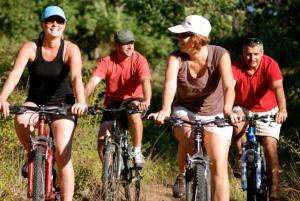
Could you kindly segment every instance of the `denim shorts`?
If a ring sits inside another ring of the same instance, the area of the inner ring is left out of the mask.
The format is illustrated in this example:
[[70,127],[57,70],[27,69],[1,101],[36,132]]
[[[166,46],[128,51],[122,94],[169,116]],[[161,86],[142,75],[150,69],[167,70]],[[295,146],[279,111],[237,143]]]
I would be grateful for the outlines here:
[[[196,114],[190,111],[186,108],[181,106],[175,106],[173,109],[172,116],[180,118],[188,116],[190,120],[209,120],[213,119],[218,116],[218,117],[223,118],[224,116],[223,112],[216,115],[210,116],[204,116]],[[232,126],[219,127],[215,126],[209,126],[205,127],[204,125],[204,130],[210,133],[217,135],[226,137],[230,142],[231,140],[233,130]]]
[[[256,127],[255,130],[255,134],[258,136],[269,136],[279,140],[279,136],[281,127],[281,124],[279,124],[273,121],[263,122],[259,120],[258,119],[255,123]],[[239,106],[235,106],[233,109],[234,112],[243,112],[248,116],[259,115],[257,116],[270,115],[274,115],[278,112],[278,108],[277,107],[269,111],[263,112],[253,112],[243,107]]]

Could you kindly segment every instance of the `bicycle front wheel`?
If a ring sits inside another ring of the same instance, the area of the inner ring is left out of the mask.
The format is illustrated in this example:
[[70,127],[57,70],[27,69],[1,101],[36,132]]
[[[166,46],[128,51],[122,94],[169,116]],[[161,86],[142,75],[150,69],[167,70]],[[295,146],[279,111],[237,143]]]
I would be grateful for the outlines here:
[[44,190],[45,184],[45,164],[43,148],[42,146],[37,146],[37,148],[35,152],[34,161],[34,166],[33,185],[33,201],[44,201],[45,199],[45,188]]
[[135,166],[131,176],[130,181],[125,181],[124,187],[125,191],[125,196],[127,201],[139,201],[140,197],[141,181],[142,178],[141,173],[141,168]]
[[112,144],[109,143],[105,148],[104,158],[103,162],[102,179],[102,186],[103,184],[102,190],[103,200],[106,201],[114,201],[118,199],[119,183],[119,174],[118,176],[119,168],[119,158],[118,149],[116,145]]
[[205,164],[197,164],[194,169],[195,170],[187,172],[186,179],[186,200],[189,201],[209,201],[211,200],[210,187],[211,183],[210,178],[211,178],[209,166]]
[[247,201],[255,201],[256,189],[256,171],[255,164],[252,162],[248,162],[246,167],[247,169]]

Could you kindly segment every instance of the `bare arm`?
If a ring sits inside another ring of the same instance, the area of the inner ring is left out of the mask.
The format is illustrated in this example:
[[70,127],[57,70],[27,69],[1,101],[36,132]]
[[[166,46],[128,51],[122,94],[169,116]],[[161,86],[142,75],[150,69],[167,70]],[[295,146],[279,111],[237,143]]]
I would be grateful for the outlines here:
[[235,82],[233,78],[233,76],[231,66],[231,62],[230,57],[228,53],[225,53],[222,57],[220,61],[220,72],[222,80],[224,97],[224,110],[223,108],[224,114],[225,116],[230,118],[233,123],[238,122],[239,120],[239,118],[237,114],[232,112],[233,104],[234,104],[235,94],[234,88]]
[[70,43],[68,46],[67,50],[68,60],[67,60],[70,66],[71,77],[71,81],[72,85],[75,95],[76,99],[76,103],[73,105],[72,110],[73,113],[79,115],[84,113],[86,107],[86,103],[84,93],[84,89],[82,79],[82,73],[81,75],[82,69],[82,65],[81,54],[79,49],[77,45]]
[[279,110],[276,116],[276,122],[279,123],[283,123],[286,119],[287,117],[286,102],[283,85],[283,81],[281,80],[277,80],[272,83],[273,90],[275,94],[276,99]]
[[139,105],[139,109],[143,111],[146,110],[147,110],[150,105],[151,97],[152,96],[151,81],[149,77],[144,77],[146,78],[143,78],[141,82],[143,90],[144,100],[145,101],[142,101]]
[[92,92],[93,92],[95,88],[101,80],[98,76],[93,75],[89,80],[86,86],[85,87],[85,96],[88,97],[89,97]]
[[35,55],[35,47],[36,47],[33,42],[28,42],[23,45],[19,51],[13,66],[12,70],[11,70],[7,79],[4,84],[4,85],[0,94],[0,109],[3,113],[5,117],[9,115],[9,104],[7,101],[8,98],[15,88],[19,81],[30,58],[33,58]]
[[171,108],[177,88],[177,78],[179,67],[179,63],[175,56],[170,56],[168,60],[166,73],[165,75],[164,88],[162,100],[162,109],[158,112],[154,114],[149,115],[149,117],[153,116],[157,123],[161,124],[163,123],[166,116],[170,116],[171,112]]

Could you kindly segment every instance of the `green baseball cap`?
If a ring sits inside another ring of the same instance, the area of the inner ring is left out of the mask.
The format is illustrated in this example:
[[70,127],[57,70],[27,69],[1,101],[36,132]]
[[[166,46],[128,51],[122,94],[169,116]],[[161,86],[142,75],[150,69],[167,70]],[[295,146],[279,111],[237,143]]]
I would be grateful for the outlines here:
[[132,41],[135,42],[134,36],[132,32],[128,30],[122,30],[117,32],[116,32],[114,36],[115,37],[115,41],[118,43],[123,44],[127,44]]

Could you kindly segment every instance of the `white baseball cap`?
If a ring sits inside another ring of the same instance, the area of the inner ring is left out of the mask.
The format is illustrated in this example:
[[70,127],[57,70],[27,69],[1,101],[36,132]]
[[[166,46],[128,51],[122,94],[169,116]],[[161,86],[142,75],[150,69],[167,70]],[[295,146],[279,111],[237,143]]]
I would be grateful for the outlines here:
[[210,23],[205,17],[197,15],[189,15],[191,16],[187,16],[183,22],[179,25],[178,25],[171,27],[168,28],[171,32],[176,33],[192,32],[204,36],[208,37],[210,32],[212,28]]

